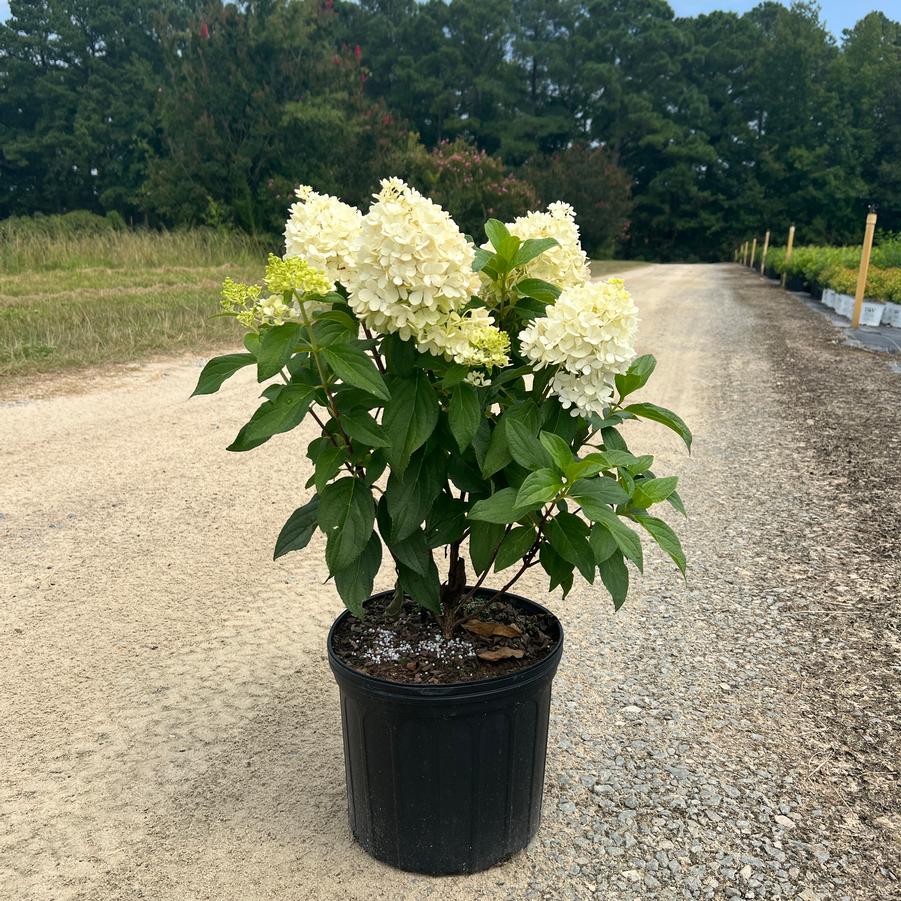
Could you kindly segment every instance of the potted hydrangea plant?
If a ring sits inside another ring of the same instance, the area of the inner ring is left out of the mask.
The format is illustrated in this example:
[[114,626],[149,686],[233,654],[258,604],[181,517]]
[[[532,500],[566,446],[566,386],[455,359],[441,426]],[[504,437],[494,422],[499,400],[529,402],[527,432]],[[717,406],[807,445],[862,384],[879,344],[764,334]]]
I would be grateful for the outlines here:
[[[629,567],[643,568],[641,532],[656,542],[685,574],[684,553],[672,528],[649,509],[662,501],[684,513],[674,476],[655,477],[652,456],[631,454],[618,428],[628,420],[649,419],[670,427],[690,446],[691,433],[676,413],[629,397],[646,385],[656,363],[632,349],[639,317],[621,280],[592,281],[571,208],[560,202],[509,223],[486,222],[487,243],[477,247],[441,208],[398,179],[386,179],[365,215],[335,198],[301,188],[287,224],[285,258],[270,256],[263,285],[224,284],[222,308],[246,326],[245,351],[214,358],[202,371],[195,394],[210,394],[242,367],[255,366],[263,400],[228,449],[245,453],[310,418],[308,498],[290,516],[276,542],[275,557],[305,548],[317,530],[325,535],[325,566],[346,608],[328,636],[328,658],[340,687],[350,819],[354,835],[371,854],[401,868],[433,874],[483,870],[525,846],[539,826],[551,685],[562,651],[560,620],[542,605],[509,593],[526,571],[544,571],[550,589],[569,593],[577,573],[622,606],[629,588]],[[390,574],[390,589],[372,594],[379,570]]]

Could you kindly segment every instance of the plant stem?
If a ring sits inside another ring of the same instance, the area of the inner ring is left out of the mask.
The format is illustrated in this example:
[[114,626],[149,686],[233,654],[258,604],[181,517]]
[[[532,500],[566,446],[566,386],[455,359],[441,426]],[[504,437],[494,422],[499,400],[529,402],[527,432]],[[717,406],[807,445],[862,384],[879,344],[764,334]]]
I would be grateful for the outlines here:
[[[376,366],[380,373],[384,375],[386,372],[386,368],[381,356],[381,355],[377,349],[373,347],[370,351]],[[368,340],[373,340],[373,336],[366,326],[361,324],[362,331]]]

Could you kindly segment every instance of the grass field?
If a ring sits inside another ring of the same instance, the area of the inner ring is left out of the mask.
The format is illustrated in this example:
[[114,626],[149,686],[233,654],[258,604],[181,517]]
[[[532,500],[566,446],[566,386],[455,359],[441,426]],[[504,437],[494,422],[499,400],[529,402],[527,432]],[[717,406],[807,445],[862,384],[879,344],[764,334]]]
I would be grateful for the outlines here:
[[[115,230],[92,233],[54,233],[37,229],[0,226],[0,377],[16,377],[74,368],[133,362],[152,355],[185,352],[203,353],[238,343],[243,331],[229,318],[210,318],[217,310],[219,291],[225,276],[252,282],[260,278],[266,249],[248,237],[199,230],[167,233]],[[630,261],[594,261],[591,273],[597,277],[647,264]]]
[[591,273],[594,278],[601,278],[616,273],[624,273],[629,270],[655,264],[644,261],[620,260],[592,260],[590,265]]
[[168,233],[110,231],[103,234],[50,236],[45,234],[0,232],[0,376],[20,376],[69,368],[131,362],[155,354],[188,351],[200,352],[237,342],[242,332],[231,319],[210,317],[217,311],[219,288],[226,275],[251,281],[261,277],[264,249],[248,238],[203,231]]

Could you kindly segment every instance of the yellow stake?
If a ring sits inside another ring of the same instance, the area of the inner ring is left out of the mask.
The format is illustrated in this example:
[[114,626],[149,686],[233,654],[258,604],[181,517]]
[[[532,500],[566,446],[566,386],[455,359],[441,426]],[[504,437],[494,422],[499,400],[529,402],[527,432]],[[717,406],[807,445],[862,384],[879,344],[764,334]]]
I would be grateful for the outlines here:
[[[795,234],[795,226],[791,225],[789,230],[785,258],[786,268],[788,262],[792,255],[793,245]],[[786,284],[787,271],[783,271],[781,282],[784,289]]]
[[770,237],[770,231],[766,230],[760,266],[760,272],[763,276],[765,267],[765,262],[768,250],[768,246]]
[[872,246],[877,216],[874,211],[867,214],[865,233],[855,295],[855,302],[852,320],[852,328],[858,328],[860,321]]
[[749,266],[753,269],[756,256],[757,239],[758,238],[754,237],[751,250],[750,257],[750,261]]

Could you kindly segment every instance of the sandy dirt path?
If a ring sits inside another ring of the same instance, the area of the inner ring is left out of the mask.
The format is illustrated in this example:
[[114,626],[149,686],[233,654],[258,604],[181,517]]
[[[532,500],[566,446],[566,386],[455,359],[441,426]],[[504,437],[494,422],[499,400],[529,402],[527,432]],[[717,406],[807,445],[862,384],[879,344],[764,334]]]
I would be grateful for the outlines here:
[[[691,570],[686,586],[655,553],[626,608],[615,616],[599,588],[578,587],[558,609],[570,639],[555,688],[544,826],[532,848],[494,871],[469,878],[436,880],[400,873],[369,860],[353,843],[347,827],[337,692],[323,653],[326,630],[342,605],[324,576],[319,539],[304,553],[271,562],[272,544],[285,518],[304,495],[308,432],[279,437],[247,455],[223,450],[255,407],[250,376],[239,374],[216,397],[188,400],[201,360],[152,364],[113,384],[94,383],[88,393],[0,406],[0,628],[0,896],[12,899],[353,899],[778,897],[812,899],[890,897],[898,883],[897,712],[891,705],[899,647],[891,616],[898,589],[899,498],[885,478],[897,456],[899,381],[882,359],[833,345],[829,327],[733,266],[660,266],[626,273],[642,313],[641,349],[656,352],[660,366],[646,398],[676,409],[696,431],[695,453],[688,459],[670,433],[653,424],[632,432],[633,449],[658,451],[658,474],[681,473],[690,519],[682,527]],[[840,365],[867,379],[890,413],[872,412],[854,426],[857,482],[841,469],[850,432],[836,428],[827,389],[813,391],[819,367]],[[887,492],[877,503],[859,480],[879,477]],[[519,590],[544,601],[546,589],[534,578]]]

